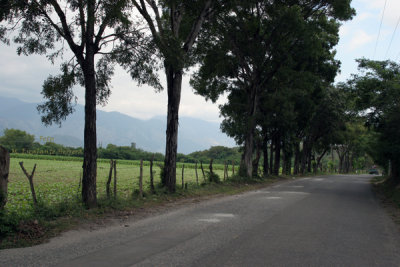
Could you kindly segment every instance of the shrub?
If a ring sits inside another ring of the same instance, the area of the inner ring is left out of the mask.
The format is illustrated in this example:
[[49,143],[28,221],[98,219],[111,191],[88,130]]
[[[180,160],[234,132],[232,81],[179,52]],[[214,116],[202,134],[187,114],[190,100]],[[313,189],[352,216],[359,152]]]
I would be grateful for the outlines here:
[[219,183],[221,182],[220,179],[219,175],[213,172],[211,173],[212,172],[207,172],[207,178],[210,183],[215,182],[215,183]]

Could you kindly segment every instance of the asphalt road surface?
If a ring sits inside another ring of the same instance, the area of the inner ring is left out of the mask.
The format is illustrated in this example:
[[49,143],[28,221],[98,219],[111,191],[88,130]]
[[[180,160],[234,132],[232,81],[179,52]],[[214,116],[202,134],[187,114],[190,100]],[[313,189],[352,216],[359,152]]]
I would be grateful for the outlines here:
[[277,184],[271,187],[239,195],[215,199],[189,205],[171,212],[92,231],[87,230],[71,231],[42,245],[30,248],[5,250],[0,251],[0,266],[187,266],[389,266],[400,266],[400,237],[399,230],[374,197],[369,182],[371,176],[338,176],[305,178]]

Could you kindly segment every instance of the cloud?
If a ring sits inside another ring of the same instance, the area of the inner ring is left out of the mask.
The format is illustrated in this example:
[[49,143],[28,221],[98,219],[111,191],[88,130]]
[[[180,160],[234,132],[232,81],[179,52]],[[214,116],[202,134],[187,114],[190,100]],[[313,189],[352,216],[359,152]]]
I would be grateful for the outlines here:
[[[364,6],[364,8],[368,9],[379,15],[379,22],[381,19],[383,13],[383,17],[383,22],[384,26],[392,27],[394,28],[399,18],[400,2],[399,0],[363,0],[358,0],[359,4]],[[386,8],[385,5],[385,1],[386,1]]]
[[369,43],[374,42],[374,40],[377,38],[373,35],[370,35],[365,32],[366,31],[360,30],[356,32],[351,39],[347,47],[350,51],[353,51]]
[[[112,83],[113,87],[111,95],[107,105],[99,108],[106,111],[117,111],[137,118],[146,119],[156,116],[166,116],[167,112],[167,94],[165,90],[161,92],[155,92],[154,89],[146,85],[138,86],[136,82],[131,79],[129,75],[124,72],[121,68],[117,68],[115,77],[113,79]],[[183,76],[181,99],[179,114],[181,116],[193,117],[210,121],[220,121],[218,105],[226,102],[226,97],[221,97],[221,100],[214,104],[210,102],[206,102],[204,98],[193,93],[193,89],[190,87],[189,83],[190,75]],[[165,85],[165,81],[164,73],[160,72],[160,78]]]
[[[0,94],[3,96],[14,97],[27,102],[45,102],[40,93],[42,89],[43,81],[50,75],[57,75],[59,72],[59,62],[53,65],[43,56],[38,55],[24,56],[18,56],[16,53],[16,45],[7,46],[0,44],[0,77]],[[99,109],[107,111],[117,111],[137,118],[146,119],[156,116],[166,116],[167,112],[167,95],[165,91],[157,93],[150,86],[138,86],[122,68],[117,68],[112,81],[112,93],[106,106],[98,106]],[[220,121],[218,105],[210,102],[206,102],[203,97],[194,94],[192,89],[189,84],[190,75],[186,75],[183,79],[180,112],[180,116],[189,116],[212,121]],[[84,104],[84,88],[76,87],[73,91],[78,98],[78,103]],[[165,75],[161,71],[160,80],[165,81]]]

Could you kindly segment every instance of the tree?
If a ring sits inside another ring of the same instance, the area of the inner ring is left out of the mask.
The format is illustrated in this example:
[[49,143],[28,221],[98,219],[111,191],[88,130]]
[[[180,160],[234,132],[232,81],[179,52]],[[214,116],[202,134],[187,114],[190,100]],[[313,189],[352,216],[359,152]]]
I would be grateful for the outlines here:
[[35,139],[34,135],[29,134],[26,132],[21,130],[15,129],[5,129],[4,131],[4,135],[0,137],[0,144],[6,148],[10,150],[15,150],[19,152],[21,152],[24,150],[28,150],[32,148]]
[[4,147],[0,146],[0,215],[2,211],[7,202],[8,192],[8,180],[9,172],[10,156],[8,151]]
[[[234,137],[236,141],[244,146],[244,150],[241,165],[241,174],[250,177],[252,173],[252,162],[255,130],[257,126],[257,114],[260,110],[260,99],[278,91],[282,78],[277,78],[279,73],[286,82],[290,76],[289,70],[297,70],[300,74],[304,68],[310,65],[322,68],[314,70],[315,76],[321,72],[325,72],[321,80],[336,74],[337,66],[331,71],[329,65],[338,65],[333,59],[333,46],[337,43],[338,27],[337,21],[350,19],[354,12],[349,5],[350,1],[268,1],[254,0],[252,1],[235,1],[235,5],[231,11],[223,13],[224,16],[218,16],[218,22],[212,30],[216,37],[210,38],[204,49],[200,51],[202,59],[201,66],[191,82],[196,91],[207,98],[215,102],[220,95],[228,93],[228,103],[221,108],[221,114],[225,117],[222,128],[228,135]],[[276,152],[280,151],[281,142],[280,137],[275,140]]]
[[82,191],[82,198],[87,207],[95,207],[97,202],[96,191],[97,156],[96,125],[96,104],[104,103],[110,93],[110,78],[113,73],[113,65],[108,63],[108,58],[100,56],[96,61],[95,56],[113,53],[113,48],[106,45],[112,45],[117,41],[118,37],[126,33],[129,23],[128,18],[129,12],[126,0],[109,1],[105,0],[67,0],[63,1],[51,0],[42,1],[36,0],[21,1],[15,0],[3,0],[0,12],[0,39],[4,42],[9,43],[7,36],[10,32],[18,32],[13,41],[19,45],[16,53],[27,55],[36,53],[45,55],[52,63],[67,50],[72,54],[72,58],[61,64],[61,74],[55,77],[51,76],[44,82],[42,93],[48,102],[38,106],[38,110],[45,114],[41,121],[47,125],[54,123],[60,124],[73,110],[72,103],[74,99],[73,88],[77,83],[85,87],[85,116],[84,139],[84,153]]
[[391,61],[377,61],[365,59],[359,59],[358,62],[360,73],[356,75],[344,85],[354,98],[355,107],[365,120],[366,126],[371,129],[376,133],[371,140],[371,155],[377,163],[389,170],[390,175],[395,184],[400,183],[400,142],[399,138],[400,134],[400,86],[399,82],[400,78],[400,65]]
[[[155,49],[155,53],[144,53],[144,56],[140,56],[140,65],[136,64],[127,57],[122,59],[122,65],[130,71],[132,77],[142,83],[147,83],[160,90],[162,89],[158,81],[157,74],[154,72],[162,67],[157,62],[156,58],[160,58],[166,75],[168,102],[166,138],[166,148],[162,181],[163,185],[166,186],[169,192],[175,192],[176,177],[177,144],[178,132],[179,110],[181,92],[182,78],[185,70],[194,64],[195,60],[192,53],[193,48],[205,22],[216,10],[217,0],[192,0],[188,1],[178,0],[159,1],[141,0],[132,0],[132,4],[141,15],[149,28]],[[137,59],[137,55],[133,55],[134,60]]]

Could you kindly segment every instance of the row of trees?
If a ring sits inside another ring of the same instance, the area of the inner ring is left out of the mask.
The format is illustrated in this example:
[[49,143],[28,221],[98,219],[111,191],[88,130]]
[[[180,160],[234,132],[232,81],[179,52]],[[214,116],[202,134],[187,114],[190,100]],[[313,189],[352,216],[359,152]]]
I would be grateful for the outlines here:
[[[34,154],[83,157],[83,149],[80,147],[68,147],[52,142],[47,142],[41,145],[39,142],[35,142],[35,136],[24,131],[16,129],[5,129],[3,134],[0,138],[0,145],[7,149],[10,152]],[[223,164],[226,162],[232,163],[233,162],[240,163],[240,152],[238,147],[233,148],[229,148],[221,146],[215,146],[206,150],[194,152],[187,155],[178,153],[177,156],[177,161],[180,162],[194,163],[199,162],[209,162],[212,158],[214,163]],[[112,144],[108,144],[105,148],[101,147],[98,148],[98,157],[105,159],[143,160],[147,161],[154,160],[160,162],[164,161],[164,154],[149,152],[133,146],[119,146]]]
[[369,136],[366,140],[368,152],[373,158],[376,163],[383,167],[392,179],[393,184],[396,185],[400,183],[400,95],[400,65],[391,61],[376,61],[363,58],[358,60],[360,73],[356,75],[345,83],[338,85],[347,93],[352,101],[349,106],[349,112],[353,112],[366,125],[370,131]]
[[[213,101],[217,100],[220,95],[228,94],[228,102],[221,107],[221,114],[224,118],[221,129],[244,147],[240,170],[242,176],[250,177],[256,175],[262,153],[264,175],[278,174],[281,161],[285,172],[290,172],[294,156],[294,173],[303,173],[311,170],[311,163],[316,159],[317,165],[333,142],[333,134],[338,129],[344,128],[343,120],[345,107],[341,92],[332,85],[341,63],[334,59],[335,53],[334,47],[338,41],[339,21],[350,19],[355,12],[349,6],[350,1],[247,1],[234,7],[226,14],[217,17],[218,25],[212,28],[211,39],[206,34],[201,50],[201,65],[190,82],[198,93]],[[316,151],[321,155],[317,158],[313,157]]]
[[13,41],[20,45],[17,50],[18,54],[45,54],[52,62],[66,50],[73,56],[60,65],[61,75],[51,76],[44,82],[42,94],[48,100],[37,109],[44,114],[42,121],[46,124],[59,123],[73,111],[74,94],[73,87],[78,84],[85,88],[84,162],[83,167],[82,198],[88,207],[96,207],[96,161],[97,157],[96,138],[96,104],[104,104],[111,91],[110,81],[115,63],[123,66],[138,83],[146,83],[162,91],[158,75],[160,69],[164,70],[167,83],[168,106],[164,174],[162,181],[170,192],[175,192],[179,103],[181,94],[182,75],[192,66],[200,66],[191,83],[198,93],[214,100],[222,93],[228,93],[228,103],[222,107],[221,113],[225,118],[222,129],[245,147],[240,172],[247,177],[251,176],[260,152],[253,161],[254,147],[259,150],[269,142],[275,150],[275,169],[279,162],[280,148],[288,163],[290,147],[298,147],[299,143],[303,142],[302,155],[297,157],[302,170],[309,161],[311,145],[321,138],[317,127],[324,127],[318,118],[322,102],[328,103],[334,95],[329,87],[338,69],[339,63],[335,61],[333,47],[337,44],[339,21],[350,19],[354,13],[349,0],[313,0],[309,1],[293,0],[231,0],[227,1],[207,0],[112,0],[63,0],[29,1],[6,0],[1,2],[0,17],[0,39],[8,44],[9,32],[15,32]]

